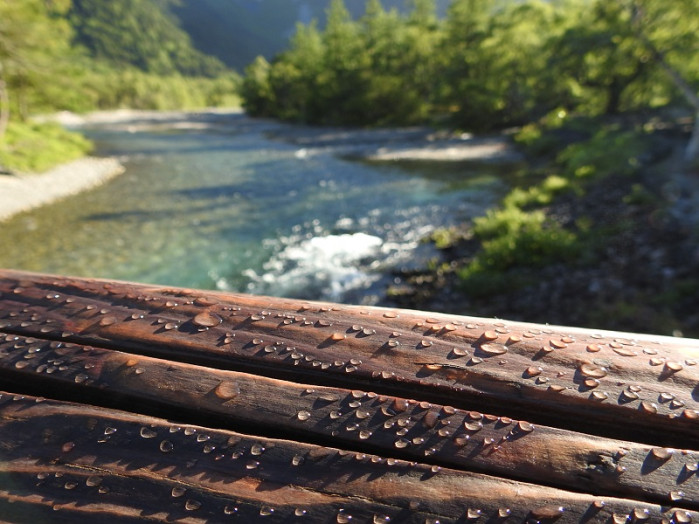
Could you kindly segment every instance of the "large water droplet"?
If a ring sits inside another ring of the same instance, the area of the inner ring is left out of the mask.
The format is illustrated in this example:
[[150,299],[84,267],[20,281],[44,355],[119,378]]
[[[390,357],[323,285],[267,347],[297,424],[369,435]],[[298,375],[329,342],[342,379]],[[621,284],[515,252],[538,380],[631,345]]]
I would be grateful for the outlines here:
[[182,496],[186,493],[187,489],[181,486],[176,486],[172,488],[171,492],[171,496],[174,498],[178,498]]
[[494,343],[486,343],[479,346],[480,350],[489,355],[501,355],[507,353],[508,349],[506,345]]
[[297,418],[302,421],[306,421],[310,419],[311,418],[311,414],[310,412],[305,410],[302,410],[297,412]]
[[167,440],[163,440],[160,444],[159,447],[160,451],[164,453],[168,453],[172,451],[174,447],[173,443]]
[[188,499],[185,503],[185,509],[188,511],[193,511],[197,510],[201,508],[202,504],[200,501],[192,499]]
[[214,392],[217,397],[224,400],[230,400],[236,397],[240,394],[240,387],[236,383],[229,381],[223,381],[215,388]]
[[217,326],[223,322],[222,318],[214,312],[209,311],[205,311],[198,314],[193,318],[192,322],[196,325],[202,327],[213,327]]
[[148,439],[153,438],[157,436],[157,432],[145,426],[140,429],[140,436],[145,439]]
[[593,378],[601,378],[606,377],[608,373],[606,368],[599,366],[593,364],[588,362],[580,364],[578,368],[579,371],[583,376]]

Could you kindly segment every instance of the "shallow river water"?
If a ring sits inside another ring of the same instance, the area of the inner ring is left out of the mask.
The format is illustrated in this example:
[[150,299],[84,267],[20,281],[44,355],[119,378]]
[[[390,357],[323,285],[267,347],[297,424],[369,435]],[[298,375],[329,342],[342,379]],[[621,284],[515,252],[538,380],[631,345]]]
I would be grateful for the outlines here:
[[419,241],[436,227],[459,223],[495,204],[506,188],[495,168],[461,164],[442,165],[423,163],[418,165],[374,164],[343,159],[330,149],[309,151],[267,136],[276,124],[235,115],[198,122],[165,122],[154,126],[137,123],[92,125],[84,129],[98,146],[97,154],[120,156],[127,172],[98,188],[19,215],[0,225],[0,267],[73,275],[131,280],[158,284],[374,304],[382,294],[394,268],[421,266],[435,253]]

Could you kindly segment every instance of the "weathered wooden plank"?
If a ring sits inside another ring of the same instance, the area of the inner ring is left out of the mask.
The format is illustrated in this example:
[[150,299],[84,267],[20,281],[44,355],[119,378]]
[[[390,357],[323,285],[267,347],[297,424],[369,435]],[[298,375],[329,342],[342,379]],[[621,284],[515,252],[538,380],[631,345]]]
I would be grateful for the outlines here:
[[419,392],[422,397],[469,408],[469,404],[497,407],[516,419],[535,412],[542,423],[598,434],[682,447],[698,435],[699,413],[699,341],[544,326],[454,316],[315,303],[243,295],[156,288],[122,283],[61,279],[2,270],[0,278],[4,315],[0,320],[0,330],[107,347],[221,368],[236,369],[321,384],[358,385],[388,392]]
[[115,406],[134,402],[140,412],[187,414],[186,419],[261,434],[294,437],[298,440],[326,443],[445,466],[457,467],[594,493],[632,497],[664,503],[686,503],[675,499],[682,490],[688,506],[699,510],[699,483],[689,481],[699,461],[699,453],[591,436],[486,413],[354,389],[316,386],[255,375],[206,367],[69,343],[51,342],[13,335],[0,342],[0,377],[18,386],[31,383],[35,391],[76,400],[87,399],[92,403]]
[[[699,507],[699,453],[699,341],[545,326],[410,311],[369,308],[48,276],[0,270],[0,387],[18,394],[33,394],[82,403],[88,412],[96,405],[176,420],[184,424],[238,431],[262,439],[294,439],[298,445],[341,448],[340,457],[377,453],[372,463],[415,463],[436,478],[447,472],[474,478],[490,474],[496,494],[499,485],[531,488],[547,501],[547,508],[566,507],[564,514],[551,513],[549,518],[575,522],[599,519],[651,521],[642,508],[658,505],[658,520],[688,521]],[[421,498],[435,505],[424,515],[416,510],[398,514],[399,518],[469,520],[462,507],[460,516],[450,510],[453,499],[435,501],[430,490]],[[28,488],[21,496],[0,496],[0,515],[7,507],[54,511]],[[607,510],[560,498],[559,489],[581,496],[623,500],[623,511]],[[146,495],[141,502],[114,500],[112,510],[125,520],[141,518],[150,501]],[[259,516],[260,502],[274,496],[267,492],[253,501],[235,495],[252,509],[249,518],[292,518],[290,512]],[[530,512],[534,498],[507,503],[514,519],[536,521]],[[157,519],[200,519],[205,512],[173,514],[150,507]],[[499,520],[497,510],[470,491],[467,503],[489,508],[489,521]],[[353,514],[371,520],[378,513],[354,500]],[[161,480],[140,477],[124,481],[124,489],[146,486]],[[318,520],[338,518],[337,507],[319,504]],[[325,471],[325,483],[354,474],[343,465],[339,471]],[[22,466],[0,474],[0,492],[10,478],[24,475]],[[99,503],[82,502],[74,511],[103,511]],[[408,480],[403,471],[392,486],[394,496]],[[63,410],[66,404],[51,402],[36,405],[49,410]],[[23,441],[15,449],[29,457],[30,445]],[[258,471],[248,471],[247,481],[259,483]]]
[[0,400],[0,432],[3,436],[3,461],[0,466],[0,517],[17,522],[36,522],[36,518],[67,522],[86,518],[128,522],[143,519],[188,522],[220,522],[236,516],[246,521],[259,520],[274,522],[300,519],[316,522],[404,522],[427,523],[464,521],[581,522],[671,521],[682,522],[699,518],[699,514],[682,509],[607,497],[596,497],[482,475],[292,441],[257,437],[190,425],[174,424],[165,420],[88,406],[3,394]]

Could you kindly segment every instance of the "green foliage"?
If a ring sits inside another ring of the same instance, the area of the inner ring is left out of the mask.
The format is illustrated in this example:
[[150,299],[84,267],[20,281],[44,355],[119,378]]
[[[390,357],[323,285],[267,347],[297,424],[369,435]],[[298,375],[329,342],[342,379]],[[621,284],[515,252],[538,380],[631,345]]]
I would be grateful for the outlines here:
[[599,130],[588,140],[571,144],[561,151],[557,158],[559,163],[567,176],[583,178],[592,176],[603,177],[613,174],[631,174],[636,172],[640,166],[639,158],[647,148],[648,143],[645,136],[635,131],[622,130],[617,126],[606,126]]
[[434,243],[435,247],[438,249],[447,249],[455,245],[458,240],[462,238],[463,234],[456,228],[452,227],[448,228],[442,227],[434,230],[431,234],[429,240]]
[[550,204],[555,196],[565,191],[572,189],[572,183],[567,179],[557,175],[550,175],[541,183],[530,187],[526,189],[518,188],[513,189],[503,200],[504,207],[509,208],[525,208],[531,206],[544,206]]
[[[434,0],[411,0],[412,12],[405,14],[385,9],[379,0],[367,0],[364,16],[352,21],[342,0],[332,0],[326,29],[320,33],[314,26],[299,28],[288,51],[276,57],[265,69],[258,64],[249,71],[256,76],[246,87],[246,105],[251,112],[311,123],[375,125],[444,121],[461,129],[481,131],[526,124],[557,114],[603,115],[658,106],[678,99],[678,93],[661,67],[658,57],[638,34],[639,25],[671,64],[692,83],[699,76],[699,57],[691,51],[697,44],[698,11],[690,9],[691,0],[670,3],[659,0],[575,0],[557,1],[453,0],[443,21],[436,17]],[[540,141],[536,127],[524,129],[518,138],[535,150],[549,152],[557,146],[549,133]]]
[[517,277],[503,273],[511,268],[535,268],[554,262],[563,262],[571,260],[579,254],[581,245],[576,235],[572,232],[564,229],[557,223],[550,219],[541,211],[524,211],[516,207],[505,207],[497,210],[489,210],[485,216],[477,218],[474,222],[474,233],[482,240],[482,249],[467,266],[457,271],[460,280],[467,293],[475,295],[491,293],[506,286],[512,286]]
[[74,79],[74,86],[82,95],[79,99],[63,102],[66,109],[80,112],[95,109],[123,108],[163,110],[170,109],[192,109],[216,106],[238,106],[239,102],[237,95],[240,78],[234,73],[216,78],[188,77],[175,74],[167,76],[145,73],[133,68],[117,70],[105,67],[94,71],[85,73]]
[[145,72],[161,75],[171,75],[178,73],[188,76],[216,76],[224,72],[225,66],[215,58],[198,52],[192,47],[189,37],[178,25],[175,18],[168,11],[170,1],[160,0],[73,0],[69,18],[76,32],[76,41],[86,49],[90,56],[112,64],[118,68],[133,66]]
[[0,143],[0,165],[11,170],[22,172],[41,172],[57,164],[74,160],[83,156],[91,149],[92,144],[80,134],[68,131],[57,124],[49,123],[24,123],[14,122],[9,125],[6,135]]

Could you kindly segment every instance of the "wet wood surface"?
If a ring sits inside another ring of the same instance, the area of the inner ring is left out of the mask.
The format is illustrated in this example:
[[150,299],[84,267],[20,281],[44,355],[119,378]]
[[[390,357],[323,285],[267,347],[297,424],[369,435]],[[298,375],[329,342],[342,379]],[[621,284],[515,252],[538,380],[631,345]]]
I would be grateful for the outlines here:
[[699,522],[699,341],[528,324],[476,318],[51,276],[0,270],[0,518],[16,522],[101,520],[215,522],[224,521],[381,522]]

